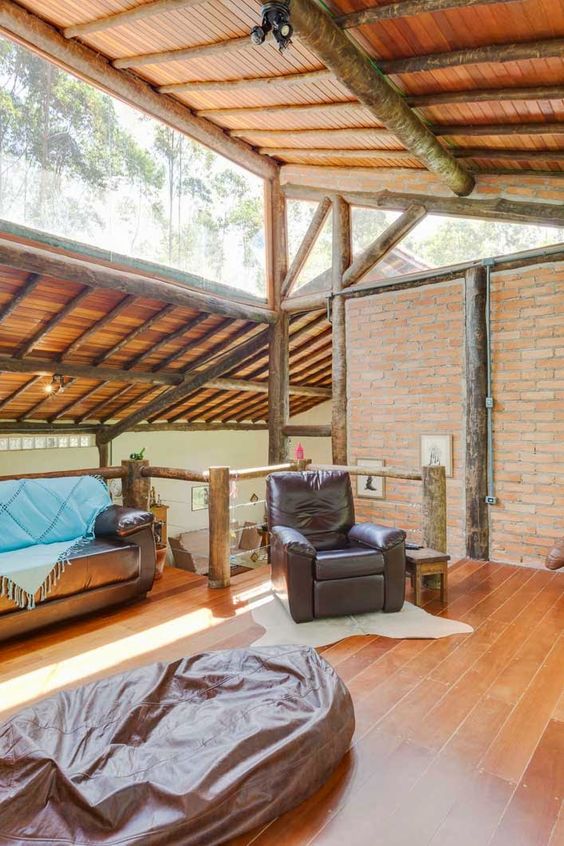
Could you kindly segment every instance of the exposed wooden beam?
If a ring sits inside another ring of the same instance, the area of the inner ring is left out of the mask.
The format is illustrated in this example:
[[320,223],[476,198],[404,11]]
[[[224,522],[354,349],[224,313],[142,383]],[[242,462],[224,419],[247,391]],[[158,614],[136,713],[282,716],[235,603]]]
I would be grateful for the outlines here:
[[[136,433],[146,434],[157,432],[182,432],[247,431],[267,431],[267,423],[238,422],[222,423],[213,424],[205,422],[183,423],[168,423],[143,424],[133,427],[130,431]],[[69,423],[62,423],[58,424],[40,421],[28,421],[18,422],[0,421],[0,434],[53,434],[57,433],[68,434],[78,433],[87,434],[94,434],[103,430],[105,428],[98,425]]]
[[467,103],[554,100],[561,100],[563,96],[563,89],[561,85],[539,86],[481,89],[454,91],[448,91],[419,95],[407,95],[407,101],[410,106],[420,108],[443,105]]
[[[166,368],[175,361],[184,356],[193,349],[201,345],[205,344],[232,324],[231,319],[226,319],[210,329],[199,338],[191,339],[182,347],[178,350],[173,352],[160,362],[153,367],[153,371],[157,371],[161,369]],[[192,363],[186,366],[191,367]]]
[[[346,323],[346,304],[343,298],[338,298],[333,302],[332,317],[332,420],[331,424],[332,438],[332,459],[334,464],[347,465],[347,407],[348,403],[347,388]],[[332,281],[332,294],[342,291],[344,275],[350,264],[352,253],[352,238],[350,206],[338,195],[333,201]]]
[[556,57],[561,57],[564,52],[564,38],[559,38],[548,39],[525,42],[498,44],[491,44],[484,46],[403,58],[388,60],[377,60],[378,67],[386,74],[401,74],[431,71],[444,68],[487,63],[504,63],[518,61]]
[[260,136],[260,138],[275,141],[287,139],[290,134],[294,140],[299,140],[308,143],[312,141],[322,142],[340,140],[345,140],[351,133],[357,137],[373,143],[381,139],[389,140],[394,136],[390,130],[380,127],[356,127],[335,129],[325,128],[295,129],[262,129],[258,127],[250,127],[228,130],[233,137],[244,138],[251,136]]
[[86,365],[49,359],[29,358],[22,359],[0,355],[0,372],[23,373],[28,373],[45,376],[60,373],[68,377],[95,380],[167,385],[178,385],[182,380],[182,374],[159,372],[129,371],[125,369]]
[[108,289],[204,312],[257,322],[274,322],[275,314],[269,309],[219,297],[128,271],[115,269],[76,257],[61,254],[20,242],[0,237],[0,264],[69,281],[95,289]]
[[244,36],[183,48],[140,54],[115,59],[112,63],[115,69],[124,69],[148,65],[153,65],[213,56],[224,56],[230,53],[253,47],[249,34]]
[[[203,118],[240,117],[257,114],[262,115],[269,115],[284,114],[290,111],[296,113],[324,112],[329,114],[338,113],[344,108],[352,109],[353,113],[366,112],[367,107],[356,100],[341,100],[343,101],[297,104],[284,104],[261,106],[229,107],[207,108],[195,111],[196,115]],[[236,139],[235,130],[230,130],[230,135]]]
[[66,317],[82,304],[82,302],[92,295],[92,289],[86,288],[74,297],[59,311],[49,320],[38,328],[31,338],[27,339],[17,350],[15,354],[16,358],[24,357],[37,346],[38,346],[45,337],[66,319]]
[[285,433],[290,437],[331,437],[331,425],[289,425],[285,427]]
[[114,403],[131,390],[132,386],[130,385],[126,385],[113,394],[108,398],[106,398],[94,406],[80,418],[80,421],[85,420],[101,420],[100,413],[106,408]]
[[[146,359],[152,356],[171,343],[183,338],[188,333],[204,322],[209,319],[209,315],[205,314],[203,315],[198,315],[194,318],[184,323],[177,329],[171,333],[167,333],[158,341],[151,345],[149,349],[142,351],[129,360],[125,366],[128,370],[135,367]],[[161,369],[160,363],[152,370]],[[192,343],[192,338],[189,342]]]
[[149,84],[133,74],[124,74],[117,71],[107,59],[78,41],[66,39],[59,30],[9,0],[0,0],[0,27],[10,36],[48,57],[80,77],[181,132],[264,178],[271,178],[277,173],[276,164],[260,156],[243,142],[229,137],[221,128],[197,117],[193,112],[177,100],[159,94]]
[[564,149],[561,150],[521,149],[489,148],[461,148],[454,151],[456,158],[481,158],[517,161],[539,160],[540,161],[564,161]]
[[135,329],[131,331],[123,338],[111,348],[100,355],[94,362],[95,365],[99,365],[119,352],[128,344],[139,336],[148,331],[156,324],[161,321],[174,312],[176,307],[173,305],[167,305],[146,321],[141,324]]
[[[224,377],[209,381],[205,387],[225,391],[260,393],[268,394],[268,381],[260,382],[242,379]],[[291,394],[301,396],[325,398],[328,399],[331,397],[331,389],[306,385],[302,385],[290,384],[289,389]]]
[[419,156],[412,152],[404,150],[386,149],[354,149],[302,148],[286,147],[282,148],[260,147],[259,153],[285,159],[290,158],[307,159],[333,159],[337,158],[351,162],[369,159],[376,161],[382,161],[393,160],[401,162],[410,162],[419,160]]
[[90,338],[109,324],[117,317],[132,306],[136,299],[134,295],[126,295],[117,305],[95,323],[66,348],[59,360],[65,361],[67,357],[71,356],[87,342]]
[[311,49],[360,102],[364,104],[379,121],[392,130],[400,142],[430,170],[441,178],[455,194],[466,195],[474,189],[474,178],[441,145],[417,115],[408,107],[403,98],[377,70],[372,61],[335,23],[331,16],[313,0],[292,0],[292,23],[302,42]]
[[11,394],[0,402],[0,411],[11,404],[15,400],[30,389],[36,384],[43,379],[43,375],[34,375],[29,381],[15,389]]
[[424,206],[414,204],[410,207],[382,233],[362,252],[354,259],[342,276],[342,287],[345,288],[353,285],[357,282],[392,250],[426,215],[426,210]]
[[41,275],[36,273],[29,274],[24,283],[9,300],[0,312],[0,323],[5,321],[18,307],[38,286],[41,282]]
[[521,168],[523,167],[513,168],[487,167],[480,166],[471,168],[475,174],[494,175],[498,175],[503,176],[508,175],[521,177],[526,176],[542,177],[545,176],[559,181],[564,179],[564,171],[541,167],[537,168]]
[[47,419],[49,422],[53,422],[59,419],[63,419],[83,403],[88,401],[88,399],[102,389],[107,386],[108,382],[100,382],[78,398],[72,401],[62,409]]
[[304,72],[266,77],[248,77],[226,80],[189,81],[185,82],[163,85],[158,88],[158,92],[175,94],[182,93],[195,93],[205,91],[227,91],[263,88],[270,89],[318,82],[333,78],[332,71],[325,69]]
[[74,38],[95,32],[99,32],[149,18],[167,12],[179,10],[186,10],[201,4],[205,0],[154,0],[114,14],[66,27],[63,31],[65,38]]
[[122,433],[163,409],[169,407],[173,404],[179,402],[212,379],[222,376],[245,358],[267,344],[268,340],[268,330],[263,330],[248,341],[227,354],[214,364],[204,370],[198,372],[188,371],[184,376],[181,383],[145,405],[143,407],[112,426],[103,435],[104,439],[108,441],[113,439]]
[[435,12],[440,12],[452,9],[513,2],[517,0],[401,0],[397,2],[393,2],[383,5],[371,6],[362,10],[345,14],[337,17],[336,21],[338,25],[345,29],[362,26],[367,24],[376,23],[380,21],[420,15]]
[[331,198],[325,197],[320,202],[313,216],[306,232],[299,246],[281,285],[281,297],[283,298],[289,295],[304,265],[307,260],[331,209]]
[[[351,205],[404,211],[414,203],[425,207],[427,211],[449,216],[455,216],[523,223],[533,223],[558,227],[564,225],[564,207],[557,203],[538,203],[533,200],[526,202],[509,200],[498,198],[491,200],[444,197],[437,195],[430,195],[393,192],[385,190],[380,192],[367,191],[343,192],[343,196]],[[313,200],[322,198],[327,192],[327,188],[315,188],[286,184],[284,190],[287,196],[292,198]]]
[[536,135],[564,134],[564,122],[558,123],[538,123],[531,123],[487,124],[467,125],[443,125],[439,124],[433,125],[432,130],[436,135],[453,137],[466,136],[470,137],[477,136]]
[[489,559],[489,514],[486,502],[487,488],[487,410],[486,406],[488,345],[487,340],[487,274],[485,266],[477,266],[466,271],[464,288],[465,306],[464,332],[465,370],[464,384],[465,388],[465,514],[466,554],[468,558],[485,560]]

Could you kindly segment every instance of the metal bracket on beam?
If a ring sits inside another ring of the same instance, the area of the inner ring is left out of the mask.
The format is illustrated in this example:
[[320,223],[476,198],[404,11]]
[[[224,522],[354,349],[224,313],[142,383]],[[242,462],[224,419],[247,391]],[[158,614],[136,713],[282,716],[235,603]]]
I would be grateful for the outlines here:
[[326,314],[328,322],[332,325],[332,306],[335,295],[332,293],[326,296]]

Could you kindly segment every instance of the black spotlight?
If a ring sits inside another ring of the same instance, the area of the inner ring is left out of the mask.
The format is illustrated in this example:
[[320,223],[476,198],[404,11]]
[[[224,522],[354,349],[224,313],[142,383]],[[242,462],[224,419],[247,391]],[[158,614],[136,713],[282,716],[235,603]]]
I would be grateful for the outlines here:
[[260,26],[255,26],[251,31],[251,39],[254,44],[260,45],[264,42],[268,33],[271,32],[281,52],[291,44],[291,38],[293,33],[293,29],[290,22],[290,0],[274,0],[274,2],[264,4],[261,8],[262,21]]

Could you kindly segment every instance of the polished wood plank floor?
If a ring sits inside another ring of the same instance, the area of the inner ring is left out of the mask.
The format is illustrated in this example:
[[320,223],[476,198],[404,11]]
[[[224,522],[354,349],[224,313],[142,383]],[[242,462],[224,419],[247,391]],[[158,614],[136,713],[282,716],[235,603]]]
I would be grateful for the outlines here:
[[[357,728],[352,748],[324,788],[293,811],[264,828],[233,840],[230,846],[338,846],[564,846],[564,634],[564,574],[464,560],[450,569],[450,602],[444,607],[432,591],[424,594],[427,610],[471,623],[474,634],[432,641],[387,639],[373,636],[350,638],[321,651],[350,687],[356,708]],[[0,718],[49,693],[151,661],[173,658],[196,651],[249,645],[260,631],[247,613],[264,592],[269,574],[264,568],[236,577],[230,590],[209,591],[205,580],[171,568],[146,601],[2,646],[0,677]]]

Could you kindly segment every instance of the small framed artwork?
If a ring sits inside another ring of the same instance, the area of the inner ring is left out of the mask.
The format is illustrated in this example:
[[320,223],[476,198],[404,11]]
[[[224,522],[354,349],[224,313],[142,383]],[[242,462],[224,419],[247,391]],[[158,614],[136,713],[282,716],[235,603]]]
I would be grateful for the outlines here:
[[209,502],[209,489],[207,485],[200,485],[191,487],[191,510],[194,511],[204,510],[208,508]]
[[[362,498],[377,499],[385,499],[385,477],[373,475],[361,476],[357,476],[357,496]],[[357,459],[357,464],[365,467],[379,469],[384,467],[384,460],[378,459]]]
[[441,465],[445,467],[446,477],[452,477],[453,473],[452,456],[452,435],[449,434],[445,435],[420,435],[420,462],[421,466],[437,466]]

